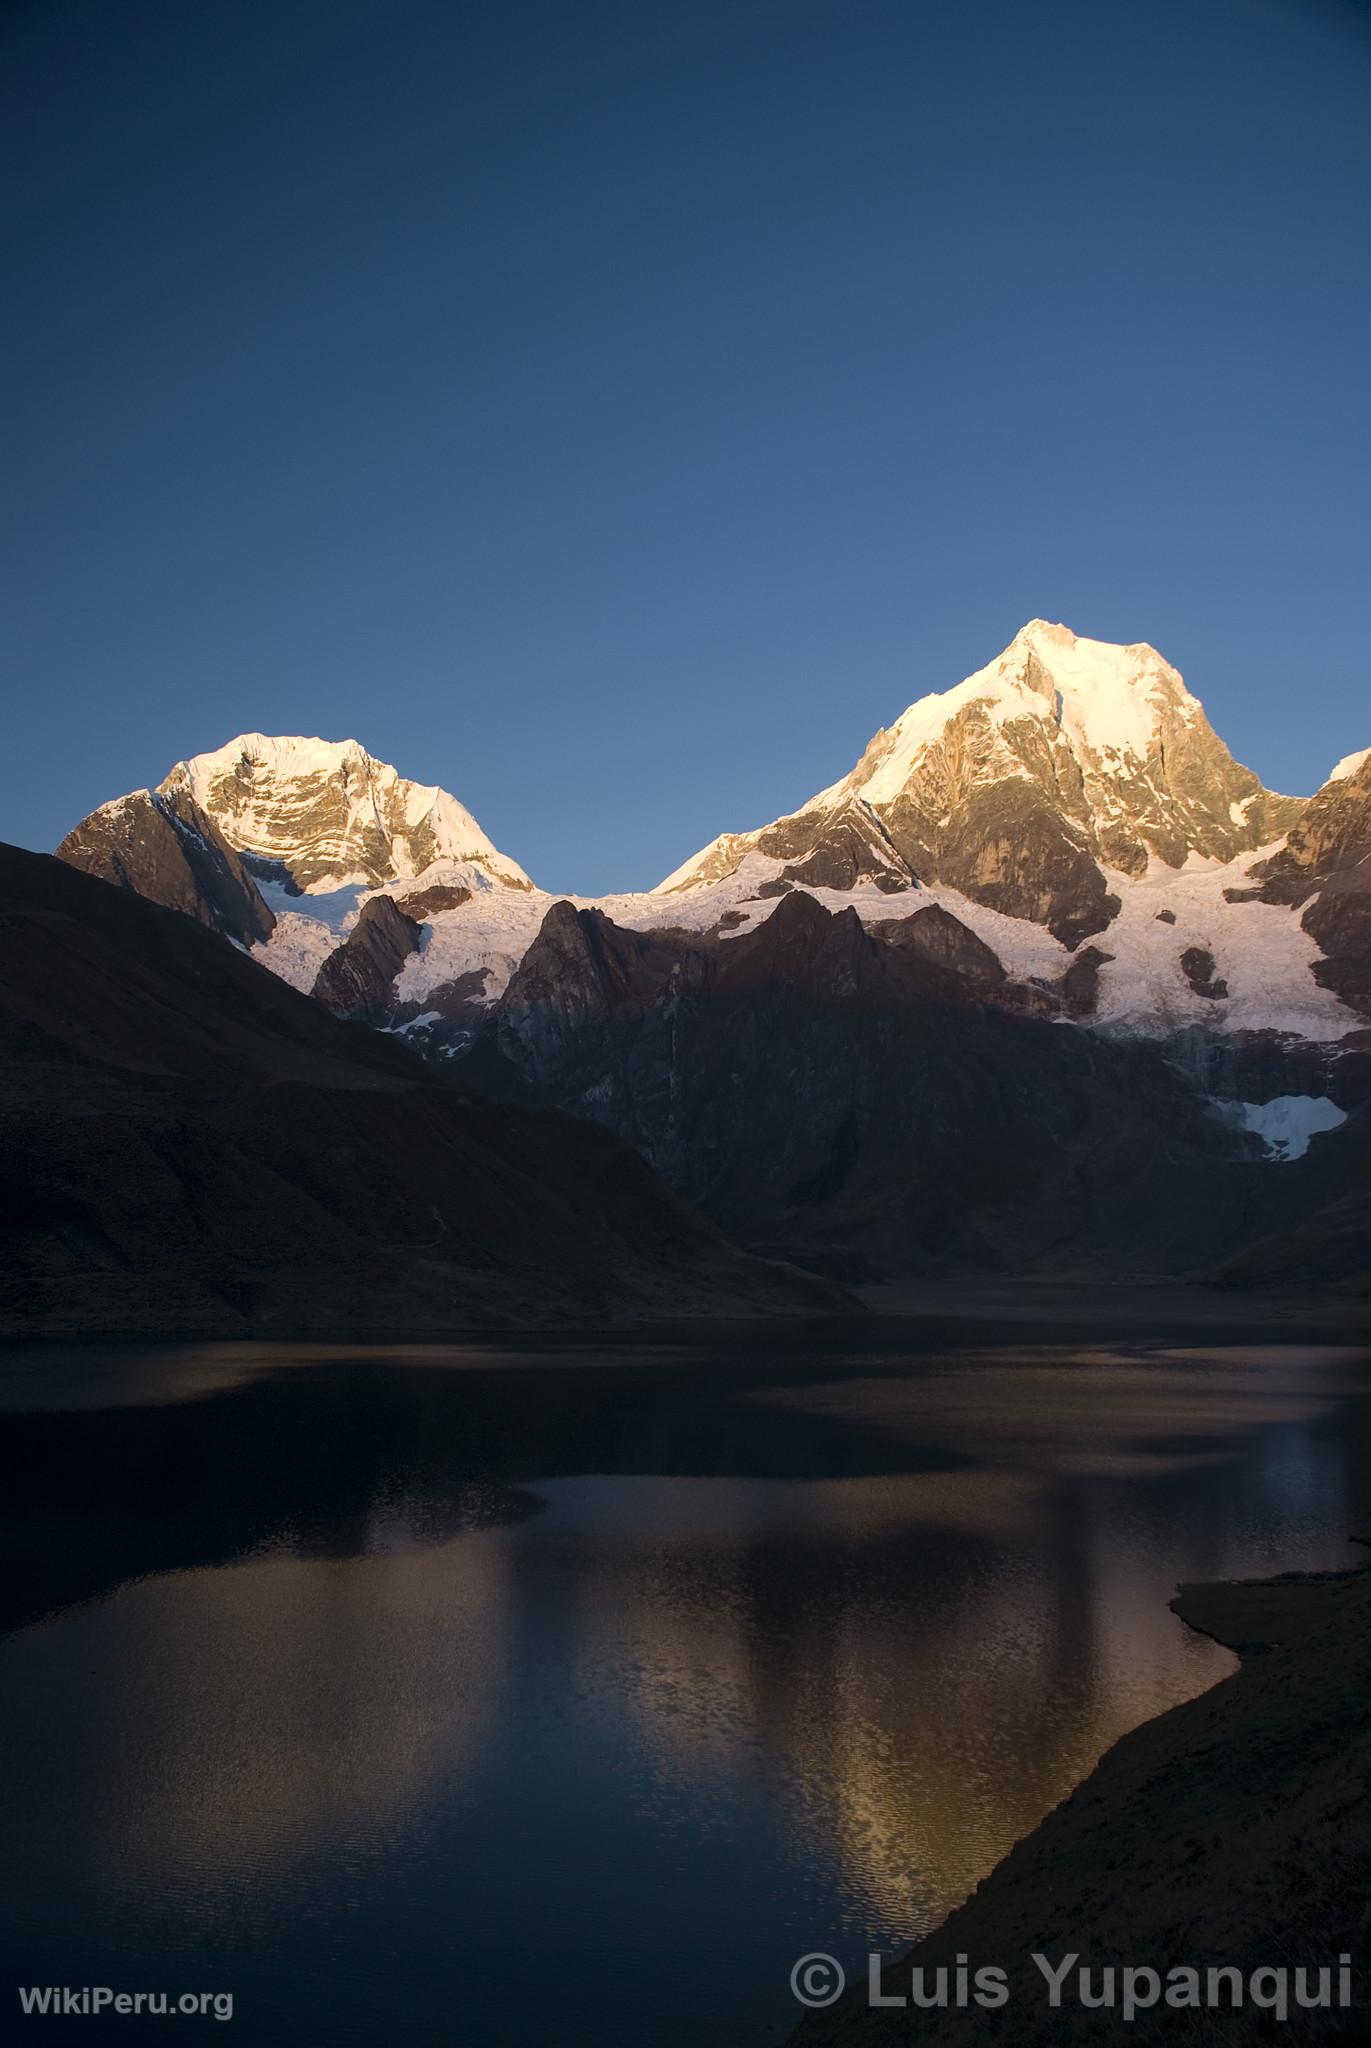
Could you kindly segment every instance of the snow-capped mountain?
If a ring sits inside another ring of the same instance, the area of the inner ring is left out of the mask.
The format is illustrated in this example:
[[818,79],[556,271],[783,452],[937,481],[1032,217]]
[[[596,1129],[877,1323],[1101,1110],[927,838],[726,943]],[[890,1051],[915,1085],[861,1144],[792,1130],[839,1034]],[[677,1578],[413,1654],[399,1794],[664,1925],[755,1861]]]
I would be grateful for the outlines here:
[[159,787],[162,794],[184,791],[212,819],[230,845],[270,871],[280,869],[299,890],[319,892],[411,879],[440,860],[474,863],[508,886],[528,889],[530,881],[518,865],[500,853],[461,803],[442,788],[414,783],[371,756],[358,742],[246,734],[215,750],[178,763]]
[[490,887],[529,892],[533,886],[522,869],[497,849],[463,805],[443,788],[417,784],[368,754],[358,742],[246,734],[216,750],[178,762],[156,788],[134,792],[101,807],[76,826],[56,850],[65,861],[205,921],[242,944],[267,947],[266,963],[307,989],[338,939],[338,921],[356,910],[362,892],[443,872],[450,891]]
[[[1035,620],[991,663],[950,690],[921,698],[873,740],[853,770],[794,813],[754,832],[723,835],[652,891],[583,901],[537,889],[445,790],[408,781],[355,743],[246,735],[87,817],[58,849],[65,860],[206,921],[327,1008],[400,1034],[483,1092],[548,1103],[607,1124],[744,1241],[855,1272],[1072,1258],[1216,1262],[1260,1229],[1278,1234],[1314,1204],[1355,1200],[1371,1099],[1371,753],[1348,755],[1312,799],[1276,796],[1231,757],[1178,674],[1149,646],[1112,647]],[[1359,1257],[1356,1223],[1335,1240]]]
[[1065,627],[1036,620],[1025,626],[997,659],[950,690],[922,697],[873,739],[853,770],[798,811],[754,832],[723,835],[659,885],[668,894],[724,877],[753,850],[782,860],[787,880],[841,888],[867,879],[888,890],[915,882],[950,885],[978,904],[1042,924],[1070,945],[1106,928],[1120,908],[1109,874],[1141,878],[1154,862],[1177,871],[1193,857],[1226,862],[1280,838],[1300,817],[1301,802],[1270,792],[1230,755],[1175,669],[1146,643],[1122,647],[1078,637]]
[[[1144,1032],[1273,1030],[1317,1042],[1336,1042],[1371,1013],[1365,968],[1371,772],[1366,754],[1348,756],[1312,800],[1275,795],[1232,758],[1177,672],[1149,645],[1112,646],[1033,620],[996,659],[950,690],[921,697],[872,742],[851,772],[790,815],[750,833],[723,835],[650,892],[588,900],[560,898],[535,887],[446,790],[409,781],[356,743],[248,734],[177,765],[156,789],[117,801],[83,821],[58,850],[67,860],[196,914],[255,950],[266,966],[309,992],[338,948],[385,946],[383,955],[335,966],[320,993],[367,988],[366,1015],[469,1027],[500,998],[555,901],[570,900],[630,930],[676,929],[724,945],[760,925],[789,890],[804,889],[832,911],[850,904],[867,928],[888,936],[934,906],[992,958],[1004,985],[993,999],[1043,1014]],[[403,928],[358,916],[384,893],[418,934],[395,965]]]

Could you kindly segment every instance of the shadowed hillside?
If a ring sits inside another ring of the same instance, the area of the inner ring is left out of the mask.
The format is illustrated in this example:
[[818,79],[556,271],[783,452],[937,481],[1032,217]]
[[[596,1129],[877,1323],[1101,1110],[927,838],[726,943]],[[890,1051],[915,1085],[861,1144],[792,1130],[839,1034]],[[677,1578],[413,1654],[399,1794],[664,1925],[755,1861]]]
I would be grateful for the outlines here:
[[5,847],[0,850],[0,1148],[0,1328],[58,1332],[442,1330],[585,1317],[824,1310],[846,1299],[825,1283],[740,1254],[611,1134],[561,1114],[474,1101],[386,1036],[335,1019],[193,921],[47,858]]

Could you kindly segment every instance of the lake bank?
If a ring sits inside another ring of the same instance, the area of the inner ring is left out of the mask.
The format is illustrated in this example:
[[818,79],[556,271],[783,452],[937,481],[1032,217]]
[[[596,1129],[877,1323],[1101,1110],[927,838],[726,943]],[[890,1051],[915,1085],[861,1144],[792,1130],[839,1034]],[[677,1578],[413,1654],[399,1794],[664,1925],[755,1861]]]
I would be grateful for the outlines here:
[[[961,2008],[870,2007],[867,1985],[803,2021],[792,2038],[798,2048],[870,2048],[912,2038],[944,2048],[998,2041],[1029,2048],[1039,2043],[1116,2038],[1241,2042],[1271,2038],[1349,2042],[1367,2037],[1359,1967],[1371,1919],[1371,1716],[1371,1568],[1182,1587],[1171,1607],[1190,1627],[1233,1648],[1243,1660],[1230,1678],[1124,1736],[1069,1798],[1024,1839],[942,1926],[880,1975],[881,1996],[911,2000],[913,1968],[934,1996],[942,1968],[954,2001],[959,1958],[972,1971],[972,2002]],[[1163,2000],[1125,2022],[1121,2004],[1088,2011],[1077,2001],[1075,1968],[1056,2011],[1035,1952],[1056,1967],[1074,1953],[1102,1990],[1101,1970],[1114,1965],[1120,2002],[1124,1968],[1155,1968],[1163,1980]],[[1333,2009],[1292,2010],[1284,2023],[1251,1999],[1252,1972],[1309,1969],[1311,1990],[1324,1966],[1332,1966]],[[1224,1986],[1222,2008],[1166,2009],[1166,1972],[1182,1965],[1237,1967],[1247,1990],[1236,2011]],[[1010,1995],[996,2010],[974,2003],[974,1972],[1002,1970]],[[1351,2009],[1338,2009],[1339,1961],[1350,1957]]]

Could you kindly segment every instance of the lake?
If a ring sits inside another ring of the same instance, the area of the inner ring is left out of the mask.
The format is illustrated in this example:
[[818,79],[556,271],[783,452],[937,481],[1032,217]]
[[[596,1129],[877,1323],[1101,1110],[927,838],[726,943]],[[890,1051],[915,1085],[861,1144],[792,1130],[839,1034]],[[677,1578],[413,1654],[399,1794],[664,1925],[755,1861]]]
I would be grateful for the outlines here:
[[[1249,1329],[1082,1330],[875,1318],[829,1330],[735,1330],[444,1348],[233,1345],[13,1348],[0,1358],[0,1738],[3,1742],[6,2004],[16,1984],[233,1992],[236,2043],[472,2044],[472,2048],[762,2048],[800,2017],[787,1983],[799,1955],[891,1953],[937,1922],[1128,1728],[1222,1679],[1234,1661],[1167,1611],[1177,1581],[1348,1565],[1371,1502],[1371,1350]],[[29,2022],[34,2039],[91,2038],[89,2020]],[[113,2039],[160,2038],[153,2022],[125,2019]]]

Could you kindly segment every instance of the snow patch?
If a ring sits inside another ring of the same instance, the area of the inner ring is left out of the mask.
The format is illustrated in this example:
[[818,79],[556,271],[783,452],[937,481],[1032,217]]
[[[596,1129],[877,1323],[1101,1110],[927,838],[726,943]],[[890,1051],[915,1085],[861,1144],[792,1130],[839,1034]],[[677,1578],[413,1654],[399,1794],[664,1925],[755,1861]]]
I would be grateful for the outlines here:
[[342,936],[320,920],[295,912],[277,913],[277,924],[270,938],[251,946],[252,958],[292,986],[306,994],[311,992],[323,961],[342,943]]
[[277,917],[296,916],[305,921],[322,923],[329,931],[340,935],[355,918],[361,897],[368,892],[370,885],[361,878],[341,888],[330,890],[312,888],[304,891],[289,889],[282,881],[257,881],[258,893]]
[[1314,1136],[1337,1128],[1347,1121],[1347,1113],[1327,1098],[1294,1095],[1278,1097],[1261,1104],[1243,1103],[1239,1105],[1243,1127],[1261,1137],[1273,1162],[1288,1162],[1303,1156]]

